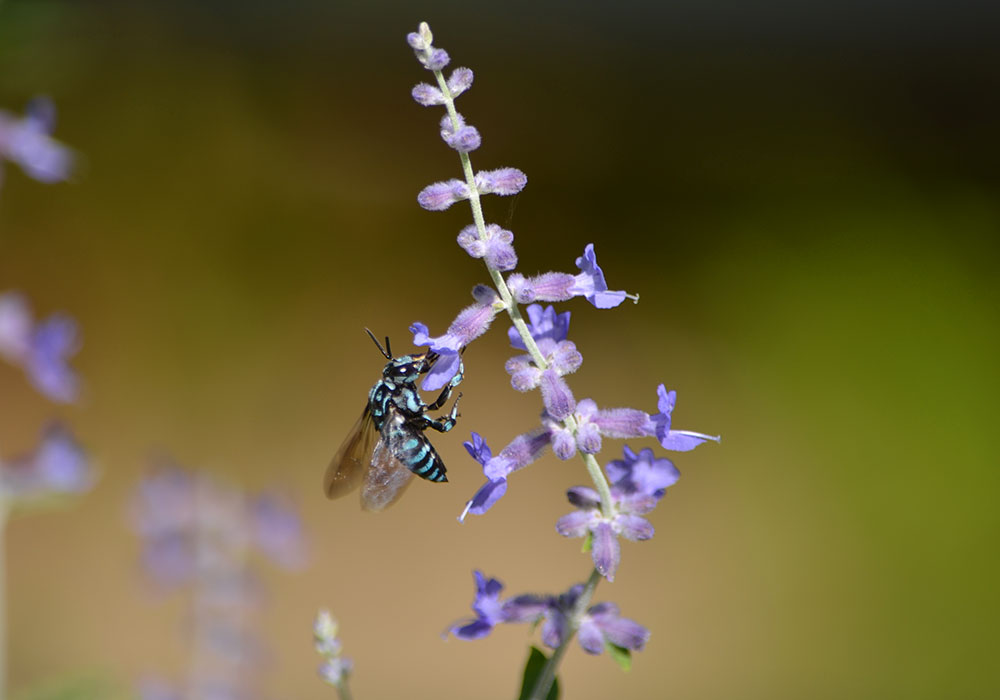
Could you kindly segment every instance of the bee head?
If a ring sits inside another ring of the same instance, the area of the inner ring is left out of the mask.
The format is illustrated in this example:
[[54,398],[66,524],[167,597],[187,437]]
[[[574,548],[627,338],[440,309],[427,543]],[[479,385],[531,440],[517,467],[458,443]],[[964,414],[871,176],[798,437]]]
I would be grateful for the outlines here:
[[386,365],[383,371],[383,378],[402,383],[414,383],[418,377],[430,371],[439,357],[436,353],[424,353],[416,355],[409,355],[391,359]]

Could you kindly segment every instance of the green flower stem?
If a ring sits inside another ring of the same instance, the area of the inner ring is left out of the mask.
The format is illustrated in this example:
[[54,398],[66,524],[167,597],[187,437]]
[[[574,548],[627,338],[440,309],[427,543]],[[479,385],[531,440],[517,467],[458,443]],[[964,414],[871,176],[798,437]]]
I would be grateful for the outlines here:
[[544,700],[547,696],[556,676],[559,664],[564,654],[580,625],[580,620],[590,603],[597,585],[601,578],[601,574],[594,568],[589,578],[570,618],[569,630],[559,646],[547,661],[527,700]]
[[[541,353],[524,320],[499,270],[492,268],[487,262],[486,267],[503,303],[504,307],[536,366],[542,370],[548,369],[549,364]],[[468,152],[459,152],[463,171],[469,191],[469,199],[474,221],[480,240],[485,240],[486,236],[485,224],[480,195],[475,183],[474,172]],[[609,485],[599,465],[593,455],[581,453],[588,472],[600,495],[603,515],[608,518],[613,517],[612,500]],[[455,108],[453,96],[441,71],[433,71],[439,88],[444,96],[446,109],[455,131],[459,126],[459,117]],[[576,436],[578,428],[575,418],[571,415],[562,421],[564,427]]]
[[352,700],[352,696],[349,685],[347,674],[344,674],[339,682],[335,685],[340,700]]

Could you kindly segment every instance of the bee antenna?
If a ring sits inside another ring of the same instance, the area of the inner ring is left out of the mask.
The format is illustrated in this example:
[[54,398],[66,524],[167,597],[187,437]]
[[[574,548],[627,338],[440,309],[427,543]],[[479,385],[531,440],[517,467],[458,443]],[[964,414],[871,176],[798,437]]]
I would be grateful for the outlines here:
[[[383,348],[372,332],[368,328],[364,328],[366,332],[375,344],[386,359],[391,359],[392,357],[388,350]],[[389,343],[388,341],[388,337],[386,337],[386,346],[388,347]]]
[[389,338],[387,335],[385,338],[386,355],[387,359],[391,359],[393,356],[390,347],[390,343]]

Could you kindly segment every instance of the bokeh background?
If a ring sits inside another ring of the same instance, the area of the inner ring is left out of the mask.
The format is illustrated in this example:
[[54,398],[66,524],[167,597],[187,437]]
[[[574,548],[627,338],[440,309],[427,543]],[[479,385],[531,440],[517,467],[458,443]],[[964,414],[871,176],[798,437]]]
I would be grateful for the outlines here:
[[71,508],[14,520],[7,529],[9,690],[47,698],[68,684],[97,697],[129,697],[143,677],[183,680],[188,661],[183,595],[159,596],[146,585],[126,508],[154,450],[251,490],[276,486],[295,498],[310,540],[310,565],[298,574],[260,566],[267,591],[258,619],[268,654],[255,668],[260,697],[334,698],[316,676],[310,626],[317,607],[328,606],[340,621],[358,698],[514,697],[529,637],[523,628],[501,629],[479,643],[439,640],[445,625],[468,614],[474,567],[504,580],[511,592],[561,590],[590,571],[578,544],[554,533],[566,487],[586,481],[580,464],[548,457],[513,477],[508,495],[486,517],[454,520],[483,478],[460,444],[476,429],[496,448],[532,425],[540,399],[509,390],[504,323],[470,347],[459,428],[434,440],[450,469],[446,487],[417,483],[395,508],[375,516],[321,494],[321,472],[360,411],[382,364],[364,326],[406,348],[413,319],[440,333],[487,275],[453,243],[468,212],[424,213],[414,201],[424,184],[458,175],[458,160],[437,138],[437,112],[413,104],[408,89],[424,77],[403,37],[426,19],[457,65],[473,67],[477,81],[459,107],[484,136],[476,167],[518,166],[530,179],[521,196],[488,202],[488,218],[514,230],[522,271],[571,270],[585,243],[594,242],[611,286],[642,294],[641,303],[603,312],[574,301],[572,334],[586,361],[571,383],[577,396],[653,411],[659,381],[679,391],[674,426],[724,435],[722,444],[675,456],[683,477],[652,517],[658,533],[648,544],[625,544],[619,578],[597,592],[653,631],[627,676],[608,660],[570,650],[561,675],[567,698],[996,698],[998,510],[997,415],[1000,68],[996,17],[988,3],[840,2],[501,3],[143,2],[6,1],[0,7],[0,105],[16,111],[35,93],[52,95],[61,113],[56,135],[83,157],[73,183],[45,187],[9,166],[0,199],[0,290],[22,289],[41,315],[64,309],[81,323],[85,346],[74,363],[86,382],[82,403],[60,410],[36,396],[16,368],[0,367],[0,447],[6,456],[33,446],[41,423],[56,413],[70,423],[102,467],[101,483]]

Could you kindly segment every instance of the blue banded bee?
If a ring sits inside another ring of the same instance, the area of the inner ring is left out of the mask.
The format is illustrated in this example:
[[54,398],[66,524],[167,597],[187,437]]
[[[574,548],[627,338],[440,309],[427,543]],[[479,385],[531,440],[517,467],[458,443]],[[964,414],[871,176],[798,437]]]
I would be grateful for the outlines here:
[[456,422],[459,396],[448,414],[435,420],[427,417],[426,412],[441,408],[449,398],[453,389],[462,381],[464,366],[460,364],[459,371],[432,404],[425,404],[416,387],[417,380],[432,369],[440,356],[433,352],[397,357],[392,356],[388,336],[384,349],[370,330],[365,330],[387,360],[381,378],[372,388],[361,416],[335,455],[325,473],[324,488],[328,498],[338,498],[361,486],[361,505],[364,510],[380,511],[397,501],[414,474],[433,482],[447,482],[445,466],[424,431],[429,427],[441,432],[450,431]]

